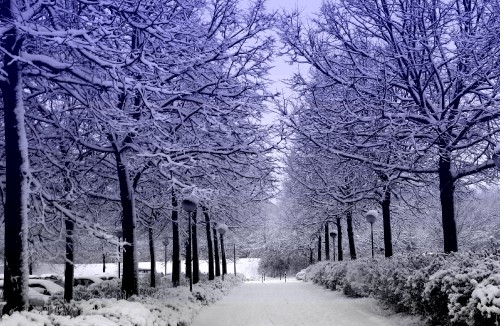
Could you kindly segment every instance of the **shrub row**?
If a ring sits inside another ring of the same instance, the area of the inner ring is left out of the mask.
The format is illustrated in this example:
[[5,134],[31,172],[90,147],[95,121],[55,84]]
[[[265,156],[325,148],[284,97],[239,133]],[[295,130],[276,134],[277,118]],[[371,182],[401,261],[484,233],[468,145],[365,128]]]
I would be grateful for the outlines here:
[[389,258],[364,259],[342,262],[321,262],[311,266],[306,271],[305,280],[311,280],[333,290],[338,290],[351,297],[374,297],[393,307],[395,311],[421,315],[431,325],[500,325],[500,256],[493,254],[457,253],[449,255],[432,254],[414,255],[400,255]]
[[[157,288],[141,288],[141,293],[126,300],[122,297],[120,280],[106,281],[86,287],[79,286],[75,288],[75,299],[67,304],[61,296],[53,298],[49,306],[45,307],[45,311],[29,311],[15,312],[12,316],[6,315],[0,317],[0,324],[7,326],[32,325],[55,326],[93,326],[98,325],[121,326],[151,326],[155,325],[176,326],[185,326],[190,324],[192,319],[203,306],[211,304],[220,299],[233,287],[243,282],[243,275],[234,276],[227,274],[224,281],[219,278],[212,281],[203,280],[199,283],[193,286],[193,292],[190,292],[188,286],[172,287],[168,279],[159,280]],[[140,281],[146,283],[146,279]]]

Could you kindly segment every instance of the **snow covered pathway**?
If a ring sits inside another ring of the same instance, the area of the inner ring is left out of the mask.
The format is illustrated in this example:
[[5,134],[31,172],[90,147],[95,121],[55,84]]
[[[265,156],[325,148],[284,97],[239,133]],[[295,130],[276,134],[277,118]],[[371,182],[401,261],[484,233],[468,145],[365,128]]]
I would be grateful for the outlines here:
[[411,319],[395,315],[391,316],[384,316],[383,310],[377,305],[376,300],[367,298],[357,299],[348,298],[341,294],[310,283],[292,281],[287,283],[281,282],[269,282],[264,284],[257,282],[249,282],[235,288],[221,300],[213,305],[203,308],[193,321],[192,326],[255,326],[278,325],[289,326],[296,325],[305,326],[312,325],[316,326],[329,325],[339,326],[374,325],[389,326],[414,324]]

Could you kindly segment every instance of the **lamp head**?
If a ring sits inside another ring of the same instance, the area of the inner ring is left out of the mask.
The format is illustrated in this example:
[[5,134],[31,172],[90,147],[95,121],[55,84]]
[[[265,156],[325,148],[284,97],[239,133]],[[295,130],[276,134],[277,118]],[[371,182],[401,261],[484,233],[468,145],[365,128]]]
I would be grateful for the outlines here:
[[218,223],[216,228],[218,233],[221,235],[224,235],[229,230],[226,224],[222,223]]
[[370,210],[366,213],[365,217],[368,223],[372,224],[377,220],[378,216],[378,211],[376,210]]
[[181,205],[184,210],[188,212],[192,212],[196,211],[198,203],[197,199],[193,197],[187,197],[182,201]]

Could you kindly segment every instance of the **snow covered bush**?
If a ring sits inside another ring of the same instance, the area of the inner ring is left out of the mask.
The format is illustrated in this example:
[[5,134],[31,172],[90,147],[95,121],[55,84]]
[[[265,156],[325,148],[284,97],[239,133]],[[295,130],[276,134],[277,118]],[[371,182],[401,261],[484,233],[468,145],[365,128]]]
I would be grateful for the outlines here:
[[[192,294],[186,286],[173,288],[165,282],[153,290],[146,291],[148,295],[133,296],[126,300],[111,296],[118,294],[114,288],[120,289],[119,284],[115,281],[108,284],[109,288],[96,286],[89,287],[86,295],[94,295],[98,289],[103,289],[103,295],[86,300],[76,301],[66,304],[61,303],[52,307],[45,311],[17,312],[10,316],[4,315],[0,320],[2,326],[34,325],[53,326],[98,326],[102,325],[113,326],[148,326],[159,325],[182,326],[189,325],[195,314],[200,310],[202,306],[210,304],[222,298],[230,289],[243,281],[243,276],[226,275],[224,282],[219,278],[213,281],[194,284]],[[104,299],[104,295],[110,295]],[[73,313],[65,313],[69,311]]]
[[398,255],[389,259],[381,258],[339,262],[321,262],[306,269],[305,280],[311,280],[333,290],[339,290],[350,297],[361,297],[374,296],[398,311],[422,315],[430,325],[498,325],[500,318],[500,274],[494,274],[500,270],[500,257],[496,255],[457,253],[449,255],[437,254],[413,255]]
[[500,274],[495,273],[491,275],[480,283],[475,284],[475,288],[468,303],[467,309],[470,313],[467,320],[469,325],[500,325]]

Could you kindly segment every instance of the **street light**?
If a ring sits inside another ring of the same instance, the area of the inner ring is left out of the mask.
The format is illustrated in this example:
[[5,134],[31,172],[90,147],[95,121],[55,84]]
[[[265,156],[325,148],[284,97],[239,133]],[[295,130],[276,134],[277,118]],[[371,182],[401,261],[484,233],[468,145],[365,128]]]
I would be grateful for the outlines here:
[[330,234],[331,239],[332,237],[333,253],[333,261],[337,260],[336,259],[335,246],[335,238],[337,237],[337,233],[335,231],[331,231]]
[[228,231],[228,228],[226,224],[222,223],[218,223],[217,226],[217,230],[220,235],[221,246],[222,264],[222,280],[224,280],[224,274],[227,274],[226,255],[225,257],[224,241],[223,238],[224,234]]
[[[191,222],[191,213],[197,210],[197,201],[196,199],[192,197],[188,197],[183,200],[181,204],[182,208],[188,213],[188,249],[189,257],[186,257],[186,260],[191,260],[192,237]],[[192,293],[192,283],[193,285],[191,262],[189,262],[189,274],[190,290]]]
[[366,213],[365,217],[368,223],[370,223],[371,229],[371,238],[372,254],[372,258],[374,258],[374,250],[373,231],[373,224],[377,219],[378,215],[378,211],[376,210],[370,210]]
[[166,277],[167,273],[167,268],[168,256],[168,252],[169,238],[168,235],[164,241],[163,239],[164,251],[164,274]]

